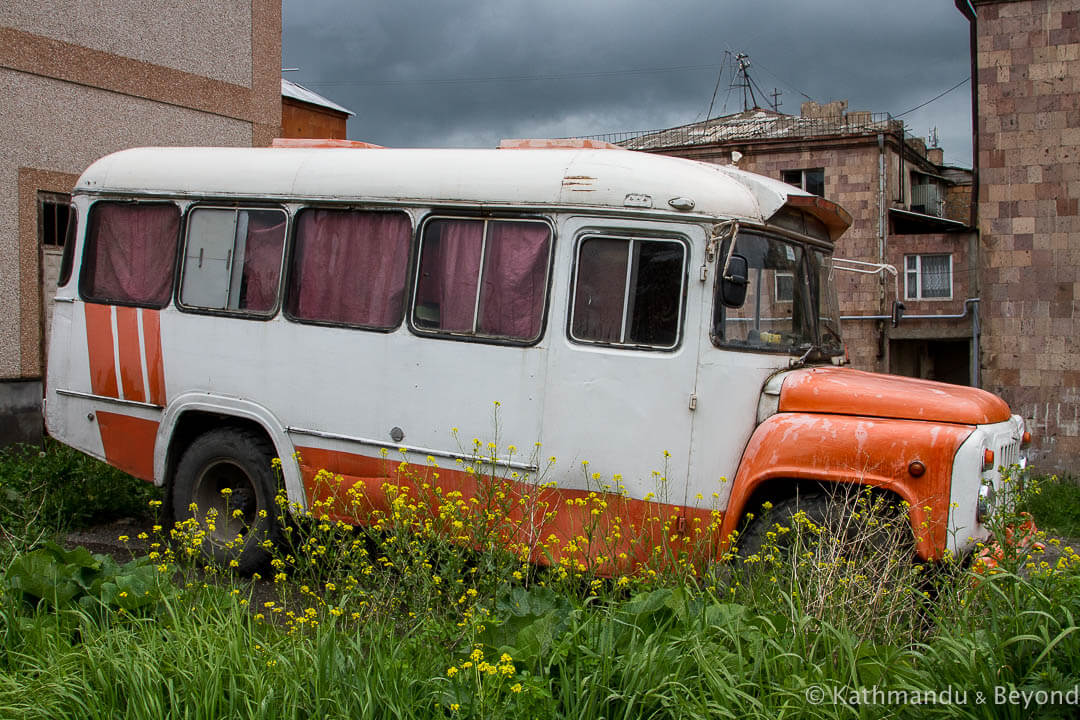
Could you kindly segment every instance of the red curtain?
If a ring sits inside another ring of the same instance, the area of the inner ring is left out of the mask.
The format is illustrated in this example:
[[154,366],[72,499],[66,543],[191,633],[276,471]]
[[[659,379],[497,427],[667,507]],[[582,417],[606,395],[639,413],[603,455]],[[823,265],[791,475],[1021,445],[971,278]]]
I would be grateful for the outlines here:
[[489,226],[480,301],[479,332],[490,335],[532,339],[539,336],[546,293],[550,235],[548,225],[532,222],[492,222]]
[[[431,325],[439,330],[529,340],[539,337],[546,290],[550,237],[550,229],[542,223],[526,222],[467,220],[435,220],[425,230],[417,295],[416,321],[422,326]],[[479,310],[477,314],[477,285],[480,281]],[[480,263],[483,256],[483,273],[480,279]]]
[[606,342],[620,342],[622,333],[628,246],[628,240],[601,238],[591,238],[582,243],[579,253],[572,326],[574,338]]
[[180,218],[179,210],[175,205],[164,203],[146,204],[98,202],[91,209],[81,292],[89,299],[163,307],[171,301]]
[[279,283],[286,224],[283,213],[274,211],[246,211],[248,215],[247,235],[244,253],[243,276],[243,292],[239,309],[258,311],[270,311],[274,307]]
[[437,329],[453,332],[472,333],[480,261],[484,230],[482,221],[436,220],[429,224],[425,230],[417,294],[418,316],[422,321],[428,309],[438,314]]
[[399,324],[402,312],[411,230],[409,217],[402,213],[383,213],[337,210],[305,210],[300,214],[297,226],[293,273],[290,280],[289,307],[291,314],[298,318],[372,327],[390,328]]

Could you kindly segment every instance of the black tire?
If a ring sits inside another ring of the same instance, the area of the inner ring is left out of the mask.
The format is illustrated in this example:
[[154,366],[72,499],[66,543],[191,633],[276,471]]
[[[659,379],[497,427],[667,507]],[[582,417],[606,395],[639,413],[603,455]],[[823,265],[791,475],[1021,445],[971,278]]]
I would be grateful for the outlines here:
[[[904,553],[914,553],[914,542],[907,517],[896,504],[887,503],[872,495],[861,500],[858,486],[852,486],[830,493],[823,489],[812,489],[777,502],[770,510],[759,510],[748,524],[738,542],[740,553],[743,557],[759,553],[765,545],[768,532],[778,525],[792,529],[792,533],[784,537],[778,537],[775,544],[782,550],[789,545],[797,524],[794,519],[799,512],[805,513],[806,519],[822,530],[821,536],[847,548],[846,555],[867,555],[897,550]],[[868,518],[874,518],[873,524],[868,523]]]
[[[178,519],[197,518],[207,532],[202,547],[205,555],[221,566],[248,575],[264,567],[270,558],[270,551],[262,545],[267,540],[277,544],[282,538],[275,505],[276,480],[271,465],[275,450],[266,438],[254,432],[234,427],[223,427],[206,432],[188,446],[178,464],[172,488],[173,508]],[[218,512],[211,531],[205,518],[212,509]],[[240,517],[234,517],[235,510],[241,510]],[[227,487],[231,492],[222,494]]]

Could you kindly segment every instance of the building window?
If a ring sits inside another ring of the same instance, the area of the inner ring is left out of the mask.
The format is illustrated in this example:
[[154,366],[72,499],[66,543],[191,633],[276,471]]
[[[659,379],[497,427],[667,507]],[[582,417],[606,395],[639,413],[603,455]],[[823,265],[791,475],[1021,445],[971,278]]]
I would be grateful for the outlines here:
[[64,287],[70,280],[73,264],[74,241],[77,224],[77,214],[70,202],[70,195],[46,192],[38,192],[38,218],[39,244],[43,250],[45,256],[53,255],[62,250],[57,282],[58,287]]
[[788,303],[793,302],[794,297],[794,277],[792,273],[777,272],[774,277],[775,295],[775,301],[779,303]]
[[905,255],[905,298],[910,300],[931,299],[950,299],[952,295],[952,256],[948,254],[927,254],[923,255]]
[[137,203],[100,201],[91,206],[80,280],[80,293],[88,301],[161,308],[169,304],[172,297],[174,270],[180,223],[179,207],[171,203]]
[[686,256],[685,246],[678,241],[595,236],[585,238],[579,245],[571,321],[571,338],[577,341],[662,349],[672,349],[678,344],[683,300]]
[[427,223],[423,230],[412,320],[417,331],[532,343],[540,337],[545,303],[552,236],[550,227],[545,222],[440,218]]
[[913,173],[912,178],[911,201],[910,211],[937,217],[944,217],[945,197],[945,189],[942,184],[927,176]]
[[71,209],[70,196],[56,193],[38,192],[39,225],[39,237],[41,246],[48,248],[60,248],[64,246],[67,235]]
[[276,305],[285,238],[286,216],[283,211],[270,209],[200,208],[191,211],[188,216],[186,245],[180,295],[181,304],[193,308],[243,311],[263,314],[272,312]]
[[825,177],[824,168],[813,168],[809,169],[784,170],[781,175],[782,181],[800,188],[812,194],[820,196],[824,196],[825,188]]
[[286,313],[292,318],[302,322],[341,324],[360,328],[388,330],[398,327],[403,314],[412,226],[409,216],[404,213],[329,209],[304,209],[297,219]]

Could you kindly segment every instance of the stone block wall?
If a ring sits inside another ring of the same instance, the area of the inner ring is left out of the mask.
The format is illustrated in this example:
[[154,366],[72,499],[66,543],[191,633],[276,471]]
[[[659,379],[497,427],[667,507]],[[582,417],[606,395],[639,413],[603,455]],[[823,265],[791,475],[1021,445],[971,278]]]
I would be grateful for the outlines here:
[[1080,58],[1080,0],[976,0],[976,46],[980,183],[978,213],[982,244],[983,344],[984,387],[1002,395],[1027,421],[1036,438],[1033,456],[1042,467],[1075,470],[1080,453],[1080,286]]

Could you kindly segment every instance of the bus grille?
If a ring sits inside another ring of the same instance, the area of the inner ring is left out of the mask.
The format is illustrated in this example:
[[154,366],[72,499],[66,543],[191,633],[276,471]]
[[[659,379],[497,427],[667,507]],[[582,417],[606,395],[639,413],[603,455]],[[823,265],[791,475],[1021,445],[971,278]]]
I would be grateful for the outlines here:
[[1020,442],[1014,439],[1010,439],[999,447],[997,451],[998,465],[1007,468],[1018,463],[1020,458],[1019,448]]

